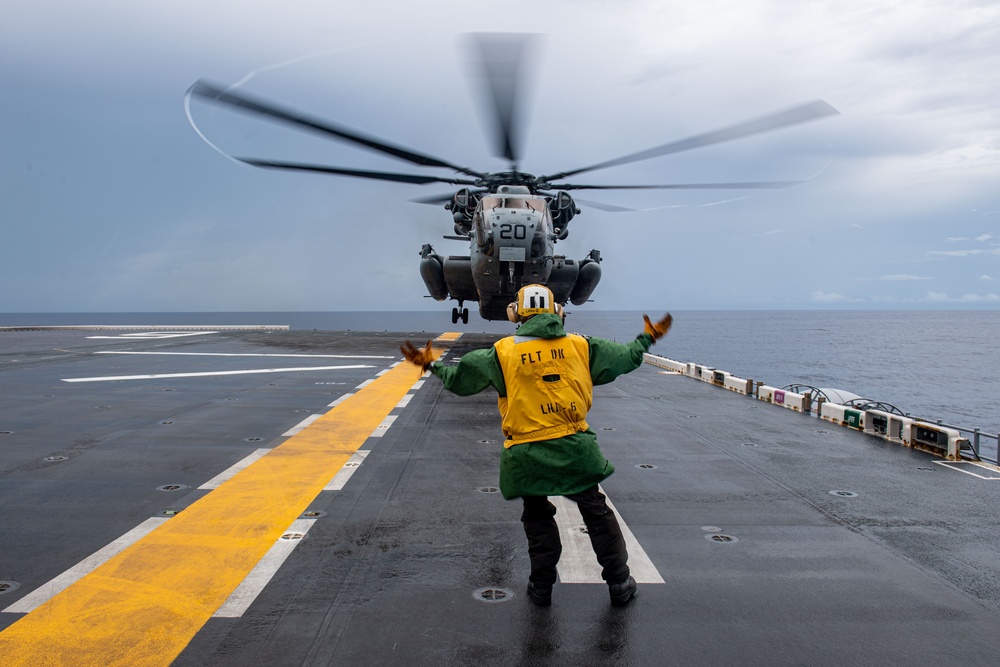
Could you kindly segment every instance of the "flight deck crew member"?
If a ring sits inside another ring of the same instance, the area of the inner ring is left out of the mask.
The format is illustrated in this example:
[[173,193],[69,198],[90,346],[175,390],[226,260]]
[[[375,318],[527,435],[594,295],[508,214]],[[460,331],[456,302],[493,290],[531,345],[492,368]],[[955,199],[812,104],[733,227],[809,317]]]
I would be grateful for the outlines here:
[[533,604],[549,607],[561,552],[561,544],[553,506],[546,496],[564,496],[578,504],[614,606],[626,605],[638,590],[627,563],[628,554],[618,521],[597,485],[615,471],[613,465],[605,458],[586,419],[594,384],[604,384],[639,367],[648,348],[668,331],[673,320],[670,314],[654,324],[644,315],[645,331],[628,345],[564,332],[562,310],[547,287],[533,284],[522,288],[508,308],[509,320],[520,324],[515,334],[501,339],[491,348],[465,353],[456,367],[436,364],[430,341],[422,350],[407,342],[400,348],[406,358],[442,379],[445,388],[459,395],[472,395],[492,386],[499,394],[498,403],[505,439],[500,466],[500,489],[505,499],[523,498],[522,521],[527,539],[531,568],[527,592]]

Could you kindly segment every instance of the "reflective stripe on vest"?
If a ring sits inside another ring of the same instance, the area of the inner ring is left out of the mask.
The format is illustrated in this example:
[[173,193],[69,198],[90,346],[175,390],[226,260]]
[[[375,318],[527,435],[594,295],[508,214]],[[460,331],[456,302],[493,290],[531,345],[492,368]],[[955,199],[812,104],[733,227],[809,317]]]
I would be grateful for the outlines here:
[[508,396],[498,398],[506,447],[529,442],[556,438],[587,430],[586,415],[592,403],[593,384],[589,367],[589,344],[584,337],[574,334],[550,339],[505,337],[494,345],[503,374]]

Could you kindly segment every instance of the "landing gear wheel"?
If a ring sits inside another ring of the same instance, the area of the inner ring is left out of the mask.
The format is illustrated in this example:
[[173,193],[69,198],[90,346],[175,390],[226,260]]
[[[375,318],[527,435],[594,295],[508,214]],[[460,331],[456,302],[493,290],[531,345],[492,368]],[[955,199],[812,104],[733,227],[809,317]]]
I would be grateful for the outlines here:
[[457,308],[453,308],[452,313],[452,323],[455,324],[458,322],[459,316],[459,312]]
[[461,317],[463,324],[468,324],[469,318],[469,312],[468,308],[464,308],[461,313]]

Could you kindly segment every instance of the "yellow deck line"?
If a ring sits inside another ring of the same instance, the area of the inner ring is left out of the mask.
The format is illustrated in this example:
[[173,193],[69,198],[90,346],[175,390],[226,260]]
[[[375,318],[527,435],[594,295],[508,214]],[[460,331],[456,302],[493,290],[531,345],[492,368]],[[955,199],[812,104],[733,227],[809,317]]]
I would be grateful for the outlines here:
[[417,367],[404,362],[386,373],[157,529],[0,633],[0,661],[3,665],[156,666],[169,665],[295,519],[296,520],[422,375]]

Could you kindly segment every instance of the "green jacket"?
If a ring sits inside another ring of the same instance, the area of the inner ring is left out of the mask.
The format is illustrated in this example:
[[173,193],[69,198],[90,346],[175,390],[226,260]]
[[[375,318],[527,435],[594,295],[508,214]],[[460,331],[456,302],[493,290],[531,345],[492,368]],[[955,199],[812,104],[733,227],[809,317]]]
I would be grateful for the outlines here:
[[[506,499],[528,496],[568,495],[581,492],[604,480],[614,472],[614,468],[600,450],[595,433],[589,430],[560,438],[520,444],[503,450],[500,467],[500,489]],[[467,352],[456,365],[432,364],[431,371],[443,381],[446,389],[460,396],[472,395],[492,386],[502,397],[508,394],[495,347]],[[633,371],[642,364],[643,355],[654,341],[648,334],[640,334],[635,340],[626,345],[598,338],[589,338],[590,371],[594,385],[606,384],[623,374]],[[550,339],[566,335],[560,317],[552,313],[533,316],[518,328],[516,335]]]

